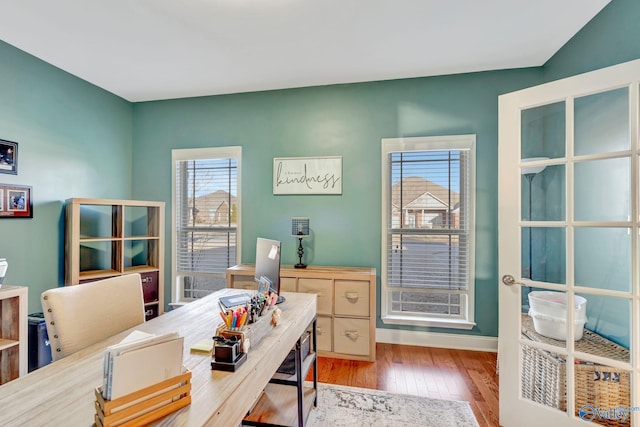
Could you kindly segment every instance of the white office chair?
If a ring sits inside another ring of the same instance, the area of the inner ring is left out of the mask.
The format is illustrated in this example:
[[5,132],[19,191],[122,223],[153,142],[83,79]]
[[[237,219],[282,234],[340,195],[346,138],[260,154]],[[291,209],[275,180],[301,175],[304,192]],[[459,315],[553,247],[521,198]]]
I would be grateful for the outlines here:
[[42,293],[41,300],[49,339],[51,343],[52,360],[56,361],[70,354],[145,321],[143,297],[140,274],[129,274],[88,283],[51,289]]

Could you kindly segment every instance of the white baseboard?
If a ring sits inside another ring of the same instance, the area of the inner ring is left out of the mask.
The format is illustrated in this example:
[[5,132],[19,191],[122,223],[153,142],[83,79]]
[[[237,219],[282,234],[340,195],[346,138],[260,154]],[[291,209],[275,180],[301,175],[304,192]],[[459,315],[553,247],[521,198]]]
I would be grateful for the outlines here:
[[376,328],[376,342],[385,343],[429,347],[447,348],[454,349],[480,351],[497,352],[498,346],[498,338],[474,335],[456,334],[440,333],[416,331],[393,329],[386,329]]

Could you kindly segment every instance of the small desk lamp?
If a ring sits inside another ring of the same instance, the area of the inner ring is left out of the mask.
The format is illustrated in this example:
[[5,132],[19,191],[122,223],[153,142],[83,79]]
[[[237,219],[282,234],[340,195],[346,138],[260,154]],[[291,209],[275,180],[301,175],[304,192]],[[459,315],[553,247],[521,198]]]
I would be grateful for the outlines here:
[[299,238],[298,255],[299,259],[299,263],[294,266],[296,268],[306,268],[307,265],[302,263],[302,259],[304,252],[302,242],[303,237],[309,237],[309,218],[305,217],[292,217],[292,236]]

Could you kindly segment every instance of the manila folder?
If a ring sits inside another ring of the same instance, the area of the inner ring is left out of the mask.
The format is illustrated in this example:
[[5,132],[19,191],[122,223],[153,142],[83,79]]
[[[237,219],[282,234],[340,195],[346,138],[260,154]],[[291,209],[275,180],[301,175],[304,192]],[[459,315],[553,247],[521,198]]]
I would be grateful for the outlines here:
[[182,373],[183,351],[183,337],[178,338],[115,355],[113,359],[111,383],[111,400],[117,398],[176,376]]

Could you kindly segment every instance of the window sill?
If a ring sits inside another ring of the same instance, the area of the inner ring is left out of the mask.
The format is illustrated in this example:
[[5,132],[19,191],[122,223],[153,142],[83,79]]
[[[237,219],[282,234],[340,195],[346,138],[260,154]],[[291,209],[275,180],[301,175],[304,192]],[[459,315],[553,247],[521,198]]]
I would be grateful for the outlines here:
[[402,325],[413,326],[434,327],[456,329],[471,330],[477,323],[466,320],[460,319],[425,318],[417,318],[408,316],[384,315],[380,318],[384,324]]

